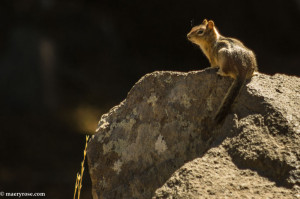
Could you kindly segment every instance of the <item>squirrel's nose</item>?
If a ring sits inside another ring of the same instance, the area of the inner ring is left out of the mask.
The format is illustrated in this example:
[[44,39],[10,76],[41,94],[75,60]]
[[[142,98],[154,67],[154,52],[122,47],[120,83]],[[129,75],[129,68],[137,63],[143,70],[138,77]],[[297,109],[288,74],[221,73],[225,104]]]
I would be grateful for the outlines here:
[[188,33],[187,36],[188,39],[192,38],[191,37],[190,33]]

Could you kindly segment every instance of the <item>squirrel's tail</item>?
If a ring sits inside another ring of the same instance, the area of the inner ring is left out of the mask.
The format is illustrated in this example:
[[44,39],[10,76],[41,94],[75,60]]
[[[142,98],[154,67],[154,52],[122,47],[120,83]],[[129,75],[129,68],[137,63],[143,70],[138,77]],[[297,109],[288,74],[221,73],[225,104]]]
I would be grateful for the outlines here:
[[221,123],[228,113],[231,107],[239,93],[245,81],[245,77],[243,76],[238,75],[236,79],[235,79],[230,87],[227,92],[220,106],[219,107],[217,112],[214,118],[214,120],[216,123],[217,124]]

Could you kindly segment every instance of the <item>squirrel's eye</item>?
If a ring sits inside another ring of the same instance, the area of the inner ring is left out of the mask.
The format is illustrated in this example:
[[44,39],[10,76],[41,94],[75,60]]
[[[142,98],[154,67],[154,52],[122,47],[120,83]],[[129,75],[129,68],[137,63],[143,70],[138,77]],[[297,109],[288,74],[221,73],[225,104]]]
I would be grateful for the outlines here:
[[204,30],[198,30],[197,33],[198,34],[200,35],[203,34]]

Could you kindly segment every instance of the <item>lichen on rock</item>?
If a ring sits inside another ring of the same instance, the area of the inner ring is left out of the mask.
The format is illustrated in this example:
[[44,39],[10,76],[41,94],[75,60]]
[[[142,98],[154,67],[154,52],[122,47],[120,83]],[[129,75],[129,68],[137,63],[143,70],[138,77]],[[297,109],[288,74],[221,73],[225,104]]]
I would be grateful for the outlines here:
[[268,76],[260,73],[251,80],[241,91],[229,114],[221,125],[215,127],[209,132],[203,132],[203,121],[214,114],[222,100],[232,81],[230,78],[217,76],[215,69],[207,69],[202,71],[194,71],[186,73],[176,72],[156,72],[146,75],[134,85],[125,100],[102,116],[95,134],[89,143],[87,152],[89,169],[93,188],[93,198],[190,198],[237,198],[242,197],[295,198],[300,190],[300,170],[299,166],[300,152],[299,112],[300,108],[300,78],[282,75]]

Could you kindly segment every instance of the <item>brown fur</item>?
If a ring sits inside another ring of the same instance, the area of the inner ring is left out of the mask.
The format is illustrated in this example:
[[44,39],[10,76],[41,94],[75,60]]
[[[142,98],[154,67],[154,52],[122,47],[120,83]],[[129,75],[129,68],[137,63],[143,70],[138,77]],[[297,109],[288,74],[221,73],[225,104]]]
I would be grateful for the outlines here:
[[219,69],[218,74],[222,76],[228,76],[234,79],[234,81],[231,86],[223,100],[218,110],[214,119],[219,124],[225,117],[246,79],[248,79],[252,77],[254,71],[257,71],[257,66],[256,59],[254,54],[251,50],[244,46],[244,44],[237,39],[225,37],[220,34],[215,26],[213,21],[204,19],[200,25],[193,27],[191,31],[187,34],[187,38],[193,43],[199,46],[204,54],[208,59],[212,67],[218,67]]

